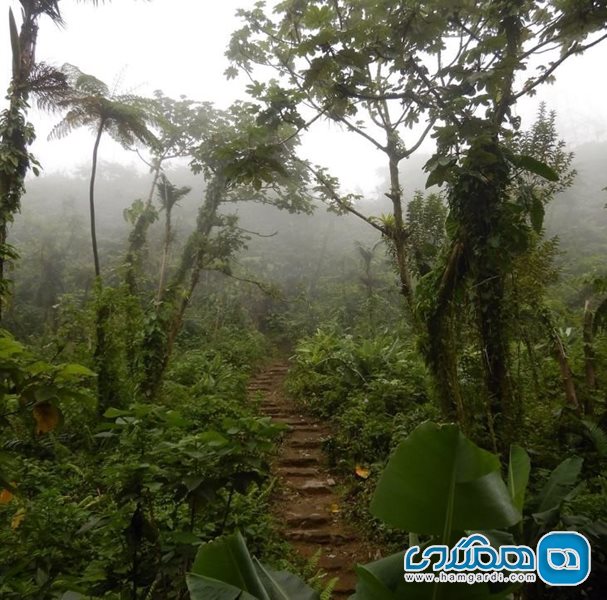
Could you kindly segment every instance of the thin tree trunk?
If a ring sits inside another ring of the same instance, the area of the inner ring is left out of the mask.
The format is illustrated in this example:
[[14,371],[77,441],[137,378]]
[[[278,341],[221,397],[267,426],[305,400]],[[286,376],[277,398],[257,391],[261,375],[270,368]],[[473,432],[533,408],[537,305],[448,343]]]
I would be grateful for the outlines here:
[[457,421],[465,432],[468,428],[468,417],[466,413],[457,371],[457,361],[454,331],[454,316],[453,297],[465,274],[466,268],[464,261],[465,256],[463,244],[455,241],[444,270],[438,283],[434,306],[431,313],[426,320],[426,325],[428,333],[428,349],[426,353],[426,361],[432,372],[436,386],[443,416],[447,419]]
[[537,399],[539,399],[541,389],[540,386],[537,368],[535,353],[529,337],[524,329],[522,329],[521,334],[525,347],[527,351],[534,389],[535,394]]
[[593,409],[592,394],[597,388],[597,380],[595,366],[594,340],[593,329],[594,315],[590,308],[590,304],[587,299],[584,309],[583,336],[583,345],[585,364],[585,375],[587,391],[586,398],[584,404],[586,414],[593,414]]
[[129,237],[129,246],[125,261],[125,281],[131,294],[135,295],[137,288],[137,273],[141,250],[145,242],[148,228],[152,222],[150,215],[150,210],[152,206],[153,194],[157,184],[161,169],[162,157],[156,162],[153,170],[154,174],[148,197],[144,206],[144,210],[139,216]]
[[566,355],[565,349],[559,336],[555,331],[554,338],[554,353],[561,373],[565,394],[565,399],[568,406],[579,412],[579,405],[573,379],[573,375]]
[[156,298],[157,302],[161,302],[164,294],[165,283],[167,266],[172,234],[171,229],[171,217],[172,207],[167,203],[166,209],[165,234],[163,248],[163,252],[158,285],[157,296]]
[[[161,385],[164,373],[167,367],[177,338],[182,326],[184,316],[192,296],[198,284],[205,257],[206,243],[215,224],[217,211],[225,191],[225,179],[221,176],[216,176],[207,186],[205,202],[199,211],[196,230],[192,233],[183,250],[180,264],[169,286],[170,300],[176,304],[171,314],[166,317],[161,317],[161,325],[164,329],[162,340],[155,338],[144,342],[148,355],[144,361],[144,379],[142,383],[142,391],[149,400],[156,395]],[[187,280],[187,289],[183,291]]]
[[398,160],[395,151],[389,155],[390,193],[388,197],[392,200],[394,220],[394,230],[391,237],[394,244],[397,265],[399,276],[401,293],[405,299],[413,320],[414,325],[416,329],[418,324],[414,304],[412,280],[407,262],[406,241],[406,233],[404,222],[402,206],[402,190],[400,185],[399,176]]
[[97,167],[98,150],[105,123],[105,120],[101,119],[99,125],[93,151],[92,164],[89,193],[90,225],[95,274],[96,278],[100,278],[100,267],[96,233],[95,212],[95,203],[94,198],[95,182]]

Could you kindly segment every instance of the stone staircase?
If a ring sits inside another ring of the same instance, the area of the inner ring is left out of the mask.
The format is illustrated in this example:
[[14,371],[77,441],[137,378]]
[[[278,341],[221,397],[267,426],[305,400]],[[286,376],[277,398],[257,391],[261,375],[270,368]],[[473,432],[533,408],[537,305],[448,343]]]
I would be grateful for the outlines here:
[[364,563],[373,560],[372,552],[359,538],[354,530],[340,518],[340,501],[335,480],[329,471],[322,450],[322,444],[329,432],[327,425],[310,416],[302,414],[283,392],[283,383],[288,371],[288,363],[277,361],[251,380],[248,387],[249,395],[262,394],[261,412],[279,422],[289,426],[273,469],[279,479],[280,485],[275,497],[274,510],[278,522],[284,524],[284,536],[289,540],[296,552],[305,558],[312,557],[320,548],[322,555],[318,567],[329,574],[327,579],[340,578],[332,594],[335,599],[347,598],[354,593],[356,579],[354,569],[357,563]]

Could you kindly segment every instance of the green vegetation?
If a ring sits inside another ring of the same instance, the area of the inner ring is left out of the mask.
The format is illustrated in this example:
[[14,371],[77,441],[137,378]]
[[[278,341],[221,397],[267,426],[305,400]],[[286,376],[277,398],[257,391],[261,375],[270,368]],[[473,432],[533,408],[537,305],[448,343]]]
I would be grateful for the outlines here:
[[[229,40],[227,78],[248,75],[247,97],[221,109],[204,100],[121,94],[69,63],[56,70],[35,57],[36,37],[45,17],[61,25],[60,0],[20,0],[21,17],[9,10],[12,75],[0,126],[0,594],[8,600],[331,599],[334,580],[292,554],[272,514],[278,483],[270,468],[285,428],[262,413],[259,395],[247,393],[247,383],[272,355],[292,358],[285,389],[301,408],[331,426],[323,447],[344,502],[337,510],[381,550],[382,558],[357,568],[356,600],[604,598],[607,586],[607,300],[604,143],[571,150],[559,136],[557,115],[540,102],[534,122],[522,124],[516,106],[558,75],[560,64],[606,39],[607,14],[601,2],[391,2],[287,0],[270,9],[259,3],[238,12],[244,24]],[[402,578],[403,548],[434,543],[452,545],[467,532],[482,532],[495,544],[536,544],[543,534],[556,530],[580,530],[592,543],[593,573],[579,588],[549,588],[540,582],[526,585],[413,584]],[[351,193],[324,167],[304,158],[305,132],[325,121],[344,129],[386,160],[375,200]],[[29,150],[36,134],[27,117],[31,102],[61,114],[51,139],[87,125],[95,136],[90,170],[30,180],[40,166]],[[141,157],[148,174],[102,161],[104,133]],[[431,156],[419,154],[430,141],[435,145]]]

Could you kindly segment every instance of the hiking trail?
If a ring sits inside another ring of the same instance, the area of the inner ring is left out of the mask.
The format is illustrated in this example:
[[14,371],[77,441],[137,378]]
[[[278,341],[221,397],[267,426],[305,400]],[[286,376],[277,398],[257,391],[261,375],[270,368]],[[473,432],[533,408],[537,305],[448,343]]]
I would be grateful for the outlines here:
[[274,500],[273,513],[278,523],[282,525],[284,535],[298,554],[307,559],[320,549],[322,554],[318,567],[327,573],[326,581],[339,576],[332,598],[339,599],[346,598],[354,593],[356,579],[354,571],[356,564],[363,564],[374,560],[375,556],[352,527],[347,524],[340,515],[341,498],[338,493],[336,480],[331,474],[322,450],[323,441],[330,435],[328,425],[311,416],[304,414],[283,391],[283,386],[289,367],[285,360],[273,362],[251,379],[248,385],[249,395],[262,394],[261,413],[289,426],[273,464],[273,471],[280,482]]

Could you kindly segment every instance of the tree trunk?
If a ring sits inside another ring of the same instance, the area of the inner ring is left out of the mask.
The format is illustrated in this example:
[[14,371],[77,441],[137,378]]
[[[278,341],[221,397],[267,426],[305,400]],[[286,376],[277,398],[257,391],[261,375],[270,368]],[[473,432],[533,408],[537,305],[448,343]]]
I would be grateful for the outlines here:
[[129,237],[129,246],[127,254],[125,258],[125,281],[131,294],[135,295],[137,291],[137,276],[141,259],[141,251],[145,243],[148,229],[153,220],[150,215],[150,210],[152,206],[153,195],[161,170],[162,157],[154,165],[154,174],[148,197],[145,204],[143,212],[139,216]]
[[394,225],[394,231],[391,232],[391,238],[394,245],[397,266],[400,284],[400,290],[406,302],[408,308],[412,316],[415,328],[419,330],[414,303],[412,280],[407,259],[406,240],[407,235],[404,223],[402,204],[402,191],[399,179],[399,169],[398,165],[399,161],[396,154],[396,148],[389,155],[390,192],[388,196],[392,202],[393,207]]
[[572,370],[571,370],[564,345],[557,331],[552,322],[550,315],[545,308],[541,314],[541,318],[547,330],[548,336],[552,344],[553,355],[557,362],[561,374],[566,404],[578,413],[580,408],[578,402]]
[[573,376],[566,354],[563,344],[559,336],[555,332],[554,347],[554,351],[556,359],[558,363],[564,388],[566,404],[572,408],[577,412],[579,412],[579,404],[577,398]]
[[100,267],[96,233],[95,212],[95,203],[94,196],[97,165],[98,149],[105,124],[105,120],[100,120],[100,121],[93,150],[92,165],[89,192],[90,227],[91,231],[91,236],[94,264],[95,274],[96,278],[100,278]]
[[466,413],[458,377],[454,328],[454,316],[453,297],[465,273],[463,243],[457,242],[453,245],[449,258],[438,283],[432,310],[426,321],[426,325],[428,333],[428,349],[426,353],[426,361],[432,372],[441,408],[444,418],[457,421],[465,432],[468,428],[468,417]]
[[494,432],[500,449],[506,449],[515,438],[519,427],[522,410],[520,399],[516,397],[510,375],[508,317],[505,296],[505,279],[511,267],[512,253],[502,232],[507,229],[508,216],[504,209],[504,200],[509,181],[510,169],[496,136],[490,141],[480,138],[471,145],[463,164],[463,171],[451,189],[450,202],[453,215],[460,224],[459,235],[465,249],[475,303],[479,345],[484,376],[489,430]]
[[170,248],[172,232],[171,229],[171,218],[172,206],[167,204],[166,208],[165,223],[165,232],[162,258],[157,293],[157,302],[161,302],[164,294],[165,283],[167,266]]
[[221,176],[216,176],[207,186],[205,202],[199,210],[196,229],[191,235],[183,250],[180,264],[162,301],[156,307],[159,324],[163,331],[161,335],[156,329],[143,343],[145,353],[143,379],[141,385],[142,392],[149,399],[154,398],[159,390],[177,338],[182,326],[184,316],[192,296],[199,282],[200,274],[204,266],[207,241],[216,223],[216,215],[225,191],[225,179]]
[[[513,440],[520,421],[520,412],[516,403],[509,370],[509,344],[505,314],[503,278],[502,274],[492,269],[481,269],[476,279],[477,297],[477,311],[481,344],[480,348],[484,366],[486,387],[488,396],[488,409],[489,429],[497,433],[498,441],[494,440],[494,445],[507,448]],[[500,448],[494,448],[495,452]]]
[[30,157],[28,153],[28,145],[32,142],[26,138],[24,130],[25,114],[28,107],[27,103],[29,92],[26,82],[28,81],[35,62],[35,52],[38,32],[37,15],[32,13],[30,4],[21,2],[23,19],[18,37],[18,44],[12,38],[16,27],[12,11],[9,8],[9,23],[11,31],[12,58],[12,76],[8,95],[9,107],[6,113],[6,121],[0,142],[4,153],[10,154],[11,162],[4,168],[0,169],[0,319],[2,318],[3,304],[7,283],[4,278],[6,261],[10,254],[7,244],[8,223],[12,221],[14,215],[19,209],[25,176],[30,165]]

